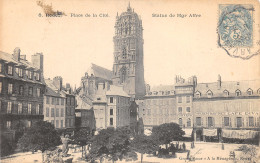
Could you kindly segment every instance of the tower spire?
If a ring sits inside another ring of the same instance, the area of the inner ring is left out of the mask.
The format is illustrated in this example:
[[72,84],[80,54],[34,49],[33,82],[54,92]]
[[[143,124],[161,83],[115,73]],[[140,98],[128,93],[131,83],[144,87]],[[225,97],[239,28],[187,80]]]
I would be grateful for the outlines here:
[[127,11],[130,12],[131,12],[132,8],[131,10],[130,4],[130,2],[129,0]]

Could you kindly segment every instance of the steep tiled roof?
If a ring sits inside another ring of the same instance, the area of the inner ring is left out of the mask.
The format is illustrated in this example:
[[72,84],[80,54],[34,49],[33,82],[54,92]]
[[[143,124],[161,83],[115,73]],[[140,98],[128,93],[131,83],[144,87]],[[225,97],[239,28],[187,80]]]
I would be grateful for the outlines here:
[[47,88],[46,86],[47,90],[46,95],[53,96],[61,97],[65,97],[65,95],[66,93],[61,90],[60,92],[57,87],[53,84],[53,81],[49,79],[45,79],[45,81]]
[[[12,63],[15,64],[15,67],[18,66],[24,67],[25,69],[27,68],[31,68],[35,70],[33,71],[38,71],[39,69],[33,66],[32,65],[31,63],[26,60],[23,60],[22,57],[19,61],[14,59],[13,55],[11,54],[10,54],[0,51],[0,60],[3,60],[8,63]],[[11,78],[12,79],[28,82],[38,84],[45,84],[44,80],[40,79],[42,80],[38,81],[33,79],[28,79],[25,74],[23,77],[19,77],[17,72],[15,71],[13,75],[10,75],[6,73],[5,74],[1,74],[1,77]]]
[[77,104],[76,110],[77,109],[81,109],[90,110],[92,108],[92,104],[89,104],[88,101],[83,98],[79,96],[76,96]]
[[153,87],[149,90],[152,92],[155,91],[159,91],[157,92],[162,91],[170,91],[175,89],[174,86],[175,85],[158,85]]
[[45,95],[50,96],[60,97],[60,94],[55,91],[49,87],[47,85]]
[[102,67],[94,64],[92,62],[91,68],[87,71],[91,76],[92,73],[95,77],[99,77],[107,80],[112,80],[112,75],[113,75],[112,71]]
[[246,93],[249,88],[253,90],[253,94],[257,94],[257,91],[260,87],[260,80],[250,80],[246,81],[227,81],[221,82],[221,84],[220,88],[218,82],[208,83],[198,83],[198,84],[195,89],[195,94],[198,90],[201,94],[201,96],[206,96],[207,91],[209,91],[209,90],[213,92],[213,96],[223,96],[223,93],[226,89],[232,97],[232,95],[235,95],[236,90],[240,90],[242,94],[242,96],[247,94]]
[[38,68],[34,67],[31,63],[26,60],[23,60],[21,57],[19,61],[18,61],[14,59],[12,54],[10,54],[0,51],[0,59],[5,60],[5,61],[14,63],[20,66],[22,65],[28,68],[32,68],[36,70],[36,71],[39,70]]
[[124,91],[122,86],[119,86],[111,85],[110,88],[106,93],[106,95],[114,95],[118,96],[131,97]]
[[150,89],[150,91],[149,93],[148,91],[146,96],[162,96],[173,95],[174,93],[175,88],[174,85],[157,85],[159,86],[155,86]]

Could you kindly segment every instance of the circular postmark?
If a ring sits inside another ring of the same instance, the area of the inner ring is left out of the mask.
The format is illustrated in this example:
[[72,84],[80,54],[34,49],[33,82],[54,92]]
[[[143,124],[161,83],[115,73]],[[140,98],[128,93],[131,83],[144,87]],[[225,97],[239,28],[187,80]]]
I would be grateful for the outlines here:
[[255,50],[254,46],[253,31],[253,12],[254,10],[253,5],[220,5],[219,8],[219,19],[217,33],[218,31],[218,43],[219,47],[223,48],[227,53],[229,55],[233,57],[238,57],[244,59],[248,59],[255,55],[259,53],[259,50]]

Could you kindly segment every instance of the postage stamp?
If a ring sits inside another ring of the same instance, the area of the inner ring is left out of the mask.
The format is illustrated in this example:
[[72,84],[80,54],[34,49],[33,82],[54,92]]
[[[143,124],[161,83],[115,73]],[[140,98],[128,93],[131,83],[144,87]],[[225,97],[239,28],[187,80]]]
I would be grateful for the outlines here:
[[253,13],[254,9],[253,5],[248,4],[244,5],[240,4],[221,4],[219,5],[219,9],[218,30],[217,28],[218,36],[218,43],[219,47],[223,48],[228,54],[229,55],[233,57],[238,57],[244,59],[248,59],[255,55],[259,53],[259,50],[257,51],[254,50],[254,24]]

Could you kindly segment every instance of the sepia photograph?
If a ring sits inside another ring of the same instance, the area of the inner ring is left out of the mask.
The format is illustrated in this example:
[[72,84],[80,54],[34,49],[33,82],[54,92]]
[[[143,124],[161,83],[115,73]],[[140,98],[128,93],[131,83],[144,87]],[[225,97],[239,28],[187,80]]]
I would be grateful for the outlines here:
[[5,163],[124,163],[184,163],[188,162],[205,163],[258,163],[260,159],[260,0],[254,0],[98,0],[0,0],[0,154],[0,162]]

